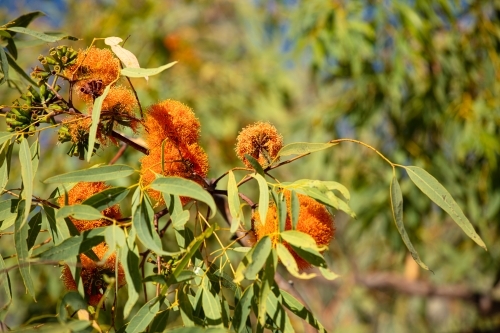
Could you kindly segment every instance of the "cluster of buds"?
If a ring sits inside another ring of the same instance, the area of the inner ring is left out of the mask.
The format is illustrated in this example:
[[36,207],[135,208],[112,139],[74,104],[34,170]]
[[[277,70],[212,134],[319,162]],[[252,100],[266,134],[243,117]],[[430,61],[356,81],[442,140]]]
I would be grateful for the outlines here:
[[[90,118],[86,118],[77,122],[69,122],[60,127],[58,133],[58,141],[62,143],[71,142],[72,144],[67,154],[70,156],[78,156],[80,160],[84,160],[86,154],[88,150],[89,142],[89,136]],[[99,149],[100,145],[97,141],[94,145],[93,154]]]

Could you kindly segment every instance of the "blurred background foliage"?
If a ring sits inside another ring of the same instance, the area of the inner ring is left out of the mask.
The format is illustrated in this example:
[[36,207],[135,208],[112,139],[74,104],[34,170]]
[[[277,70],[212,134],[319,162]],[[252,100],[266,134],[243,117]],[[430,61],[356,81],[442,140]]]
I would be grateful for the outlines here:
[[[282,182],[303,178],[339,181],[352,191],[351,205],[359,217],[355,220],[336,212],[337,234],[327,256],[332,269],[343,276],[333,283],[321,280],[295,281],[295,285],[325,326],[337,332],[492,332],[500,328],[500,233],[500,179],[498,155],[500,148],[500,1],[458,0],[331,1],[319,0],[297,1],[158,1],[152,0],[18,1],[2,0],[0,4],[0,18],[3,23],[27,11],[42,10],[48,15],[29,26],[40,31],[63,31],[84,40],[70,43],[76,48],[88,46],[94,37],[116,36],[126,39],[125,47],[136,54],[142,67],[156,67],[172,61],[180,61],[171,70],[151,78],[148,84],[139,79],[133,81],[144,106],[167,98],[179,100],[193,108],[202,123],[202,143],[209,156],[211,165],[210,177],[216,177],[232,166],[241,166],[234,153],[235,138],[241,128],[255,121],[271,121],[283,134],[285,143],[300,141],[323,142],[336,138],[354,138],[371,144],[396,163],[423,167],[437,178],[451,193],[475,226],[490,251],[485,252],[464,235],[451,219],[414,187],[402,170],[398,171],[405,201],[404,218],[407,230],[423,261],[432,269],[433,273],[422,270],[412,261],[392,221],[389,198],[391,168],[371,151],[351,143],[344,143],[281,168],[276,174]],[[37,304],[27,298],[18,300],[11,321],[18,324],[54,308],[61,293],[60,282],[53,279],[58,268],[38,268],[41,295]],[[86,163],[65,157],[67,147],[55,147],[56,131],[42,134],[47,149],[41,158],[40,179],[72,169],[86,167]],[[38,54],[45,54],[50,46],[42,45],[20,51],[19,61],[27,70],[35,65]],[[16,97],[16,92],[5,85],[0,88],[4,105]],[[138,166],[139,153],[130,150],[120,161]],[[117,150],[111,146],[91,162],[107,161]],[[2,255],[9,255],[5,241],[1,239]]]

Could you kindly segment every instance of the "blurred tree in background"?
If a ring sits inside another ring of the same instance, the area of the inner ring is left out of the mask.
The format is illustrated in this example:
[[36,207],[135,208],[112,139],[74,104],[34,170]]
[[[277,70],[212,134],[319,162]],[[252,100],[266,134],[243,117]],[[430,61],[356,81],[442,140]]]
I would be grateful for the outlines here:
[[[73,48],[86,47],[94,37],[118,36],[126,40],[126,47],[136,53],[142,67],[155,67],[176,60],[180,63],[156,80],[163,80],[161,84],[136,83],[139,97],[147,105],[170,97],[193,107],[203,126],[202,143],[211,159],[211,176],[219,175],[235,163],[234,144],[239,129],[254,121],[271,121],[289,141],[322,142],[341,137],[360,139],[376,147],[394,162],[424,167],[447,187],[477,229],[490,251],[485,252],[464,236],[451,219],[412,186],[407,177],[400,180],[404,197],[406,226],[418,251],[433,273],[422,270],[413,262],[393,225],[386,186],[392,176],[389,168],[369,150],[349,143],[309,157],[293,168],[294,178],[335,179],[351,189],[356,221],[341,213],[336,216],[337,228],[336,238],[327,256],[332,269],[343,276],[332,283],[325,280],[296,281],[296,287],[325,326],[337,332],[472,332],[492,332],[500,328],[500,247],[494,245],[499,242],[500,200],[500,178],[498,160],[500,148],[500,1],[403,1],[208,1],[15,1],[0,1],[2,23],[28,10],[43,10],[50,19],[33,22],[38,30],[61,30],[84,40],[73,44]],[[34,316],[46,314],[47,303],[56,304],[60,291],[60,281],[45,281],[50,275],[40,268],[40,285],[47,285],[45,299],[24,309],[19,299],[15,308],[23,308],[10,320],[20,323]],[[56,150],[45,157],[46,163],[55,165],[60,152]],[[132,152],[124,157],[129,164],[137,160],[137,152]],[[283,180],[291,175],[293,169],[285,167],[280,170]],[[20,52],[20,65],[33,60]],[[30,46],[35,54],[47,46]],[[4,85],[0,94],[15,94]]]

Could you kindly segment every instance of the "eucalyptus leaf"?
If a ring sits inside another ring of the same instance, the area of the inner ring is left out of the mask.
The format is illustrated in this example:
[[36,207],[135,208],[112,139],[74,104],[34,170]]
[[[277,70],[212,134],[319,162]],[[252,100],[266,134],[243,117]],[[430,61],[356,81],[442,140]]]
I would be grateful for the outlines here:
[[26,240],[28,237],[28,224],[24,222],[26,221],[25,214],[25,210],[26,200],[20,200],[18,205],[17,212],[18,214],[15,221],[15,225],[14,240],[16,252],[19,264],[19,269],[23,280],[25,285],[28,292],[33,298],[36,302],[35,295],[35,290],[30,270],[29,255],[30,255],[28,247]]
[[173,66],[178,62],[176,61],[175,61],[168,64],[161,66],[157,68],[123,68],[121,71],[121,75],[124,76],[137,78],[142,77],[152,76],[158,74],[167,69]]
[[230,212],[231,216],[231,225],[230,232],[235,233],[238,229],[240,225],[240,217],[241,213],[240,206],[240,202],[238,194],[238,189],[234,174],[230,169],[228,176],[228,180],[227,191],[228,195],[227,198]]
[[130,191],[128,188],[122,187],[112,187],[101,192],[97,193],[86,199],[82,203],[82,205],[88,205],[93,207],[99,211],[109,208],[120,202],[127,196]]
[[67,35],[59,36],[50,35],[43,33],[30,29],[23,27],[8,27],[7,30],[29,35],[38,39],[48,42],[56,42],[63,39],[67,39],[75,41],[79,39],[78,38],[71,36]]
[[269,206],[269,190],[268,185],[265,179],[262,175],[258,174],[252,175],[257,181],[259,186],[259,199],[258,210],[261,224],[264,225],[267,218],[267,214]]
[[114,165],[105,165],[97,167],[75,171],[51,177],[43,182],[47,184],[56,183],[90,182],[106,181],[110,180],[123,178],[128,176],[135,172],[135,170],[129,166],[116,164]]
[[87,151],[87,162],[89,162],[93,154],[96,137],[98,127],[100,122],[100,118],[102,106],[104,100],[109,93],[112,84],[108,84],[101,95],[95,99],[94,104],[92,108],[92,122],[90,127],[88,140],[89,144]]
[[64,206],[60,208],[56,215],[56,218],[64,218],[70,216],[78,220],[88,220],[88,221],[101,219],[104,218],[100,211],[91,206],[85,205],[71,205],[69,206]]
[[73,257],[90,250],[95,246],[103,242],[104,238],[105,227],[101,227],[85,231],[80,235],[71,237],[65,240],[60,244],[53,247],[42,253],[41,253],[40,257],[45,260],[49,260],[53,261],[58,260],[64,260]]
[[277,156],[279,157],[293,155],[299,155],[306,154],[322,150],[329,148],[338,144],[339,143],[316,143],[299,142],[295,143],[292,143],[285,146],[278,152]]

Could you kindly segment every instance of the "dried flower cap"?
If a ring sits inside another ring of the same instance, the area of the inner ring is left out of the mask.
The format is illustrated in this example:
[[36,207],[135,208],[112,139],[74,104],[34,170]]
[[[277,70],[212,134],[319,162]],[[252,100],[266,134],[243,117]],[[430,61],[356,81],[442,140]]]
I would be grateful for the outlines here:
[[[73,187],[68,193],[68,205],[72,205],[79,204],[93,195],[101,192],[111,187],[102,182],[80,182]],[[79,231],[84,231],[112,224],[109,220],[103,219],[89,221],[87,220],[79,220],[71,218],[72,222]],[[119,205],[115,205],[102,211],[102,214],[108,218],[117,219],[121,218],[121,215]],[[60,206],[65,206],[65,197],[61,196],[58,200]]]
[[[116,253],[112,253],[102,265],[92,260],[83,254],[80,255],[81,269],[80,275],[84,288],[85,295],[89,304],[93,306],[97,306],[105,291],[106,285],[103,279],[103,273],[111,277],[115,277],[116,267]],[[75,281],[68,266],[66,264],[62,270],[62,274],[61,278],[67,290],[77,290],[77,286]],[[97,257],[102,260],[108,249],[104,242],[92,248]],[[118,262],[117,282],[119,288],[126,284],[125,273],[121,264]]]
[[120,62],[109,49],[101,49],[93,46],[85,50],[80,50],[75,64],[69,67],[64,71],[64,75],[72,81],[77,81],[75,87],[77,91],[86,84],[92,81],[102,81],[103,86],[107,86],[118,78],[120,74]]
[[[164,159],[163,173],[161,163],[162,159],[161,154],[161,146],[150,150],[149,154],[141,159],[141,176],[143,186],[149,185],[155,178],[155,174],[161,174],[165,176],[175,176],[189,179],[202,184],[208,172],[209,167],[208,158],[203,149],[196,143],[188,145],[182,145],[178,146],[171,142],[164,144]],[[163,199],[160,192],[151,190],[147,193],[156,201],[161,203]]]
[[165,139],[177,144],[184,143],[186,146],[197,142],[199,138],[200,124],[192,109],[178,101],[172,100],[166,100],[150,106],[146,113],[143,123],[146,130],[146,141],[149,148],[153,149],[160,146]]
[[283,142],[282,137],[271,123],[257,122],[248,126],[241,130],[237,138],[236,148],[235,150],[238,158],[244,162],[247,167],[252,168],[251,164],[245,159],[245,154],[250,155],[258,161],[260,165],[264,167],[268,166],[277,155],[280,150],[283,146]]
[[[327,246],[335,234],[334,219],[324,206],[308,196],[298,194],[300,209],[297,227],[296,230],[300,231],[312,236],[318,246]],[[255,232],[256,231],[257,239],[260,239],[266,235],[270,237],[274,247],[279,240],[279,223],[276,205],[273,203],[269,208],[264,226],[261,222],[259,213],[255,212],[253,216]],[[285,230],[291,230],[291,209],[290,205],[291,195],[290,191],[285,191],[285,196],[287,203],[287,216]],[[311,266],[309,263],[296,254],[288,244],[284,244],[288,248],[295,259],[300,270],[308,268]]]

